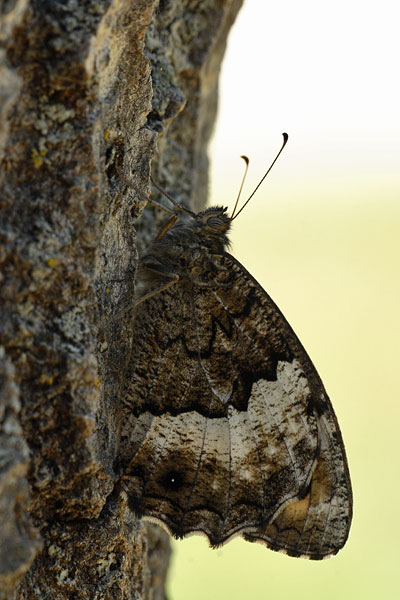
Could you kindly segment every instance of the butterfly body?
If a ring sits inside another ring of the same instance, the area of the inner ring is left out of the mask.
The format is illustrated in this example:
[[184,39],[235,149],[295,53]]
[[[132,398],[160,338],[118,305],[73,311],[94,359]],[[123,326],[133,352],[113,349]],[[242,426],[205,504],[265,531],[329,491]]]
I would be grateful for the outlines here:
[[331,404],[315,368],[295,334],[269,296],[239,262],[227,252],[231,220],[223,208],[215,207],[193,216],[187,215],[159,236],[142,258],[138,273],[133,321],[134,337],[132,352],[125,372],[126,386],[122,403],[121,451],[124,464],[123,484],[133,510],[140,516],[159,522],[178,538],[195,532],[205,534],[215,547],[238,535],[292,555],[316,559],[336,553],[346,541],[351,521],[351,487],[342,439]]

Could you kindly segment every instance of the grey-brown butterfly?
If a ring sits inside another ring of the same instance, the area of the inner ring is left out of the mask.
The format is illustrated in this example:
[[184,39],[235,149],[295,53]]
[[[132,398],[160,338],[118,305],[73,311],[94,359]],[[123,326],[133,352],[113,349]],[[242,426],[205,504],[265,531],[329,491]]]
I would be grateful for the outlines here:
[[[229,228],[235,215],[228,216],[226,208],[213,207],[196,214],[178,205],[167,195],[175,205],[172,217],[140,260],[137,276],[132,322],[134,333],[132,352],[124,373],[126,385],[122,403],[121,450],[123,469],[122,483],[133,511],[139,516],[157,522],[178,538],[194,533],[204,533],[213,547],[218,546],[238,535],[291,555],[319,559],[337,553],[347,540],[352,514],[352,492],[343,441],[331,403],[314,366],[296,335],[270,297],[240,263],[227,252]],[[285,133],[282,147],[257,189],[277,159],[287,140]]]

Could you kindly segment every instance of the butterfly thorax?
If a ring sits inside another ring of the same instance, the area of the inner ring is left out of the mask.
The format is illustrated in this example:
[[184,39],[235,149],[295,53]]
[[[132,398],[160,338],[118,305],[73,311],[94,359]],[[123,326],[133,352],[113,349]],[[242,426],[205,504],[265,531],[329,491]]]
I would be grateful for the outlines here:
[[190,273],[192,269],[201,264],[211,255],[222,255],[229,246],[229,240],[227,234],[231,224],[230,218],[226,213],[227,208],[217,207],[211,207],[199,213],[193,217],[182,216],[175,226],[170,228],[161,239],[157,240],[151,245],[142,258],[142,265],[157,271],[184,276]]

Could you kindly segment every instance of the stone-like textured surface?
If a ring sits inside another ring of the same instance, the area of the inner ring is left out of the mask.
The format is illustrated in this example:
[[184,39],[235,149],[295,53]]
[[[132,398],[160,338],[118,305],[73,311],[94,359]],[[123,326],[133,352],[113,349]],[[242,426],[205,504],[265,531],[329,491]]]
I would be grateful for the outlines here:
[[[153,526],[153,531],[149,531],[134,518],[124,502],[119,501],[113,497],[108,500],[107,505],[98,518],[87,521],[75,520],[69,523],[61,522],[53,522],[48,524],[42,533],[46,540],[46,547],[20,586],[18,595],[19,599],[32,600],[60,598],[71,599],[101,599],[164,598],[163,587],[165,576],[165,569],[170,553],[168,538]],[[154,561],[154,554],[160,555]]]
[[10,362],[5,359],[4,348],[0,347],[0,523],[0,599],[11,598],[14,589],[20,578],[29,567],[41,545],[40,538],[32,525],[27,508],[29,500],[29,490],[26,474],[28,466],[28,450],[18,419],[20,405],[16,386],[14,382],[15,374]]
[[[19,0],[3,4],[0,125],[1,190],[0,196],[1,342],[5,349],[5,405],[19,390],[20,404],[11,399],[15,439],[9,470],[1,469],[1,509],[14,514],[6,526],[0,571],[3,597],[14,598],[12,587],[29,567],[15,598],[162,598],[169,553],[168,540],[160,529],[135,523],[115,485],[117,479],[121,366],[132,338],[111,318],[131,302],[137,256],[134,222],[145,205],[122,182],[116,170],[117,164],[146,194],[151,161],[158,145],[158,157],[152,172],[179,199],[197,207],[205,201],[207,190],[206,146],[215,116],[218,72],[228,31],[242,0],[171,1],[141,0],[55,1]],[[148,210],[139,222],[142,240],[148,239],[157,217]],[[26,511],[30,482],[30,512],[42,539],[42,547]],[[18,410],[21,431],[16,421]]]

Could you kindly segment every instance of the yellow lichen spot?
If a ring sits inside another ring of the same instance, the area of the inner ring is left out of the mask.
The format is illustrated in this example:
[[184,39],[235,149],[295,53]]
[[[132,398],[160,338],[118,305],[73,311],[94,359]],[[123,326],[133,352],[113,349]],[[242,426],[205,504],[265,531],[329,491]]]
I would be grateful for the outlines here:
[[33,147],[31,155],[35,168],[39,168],[43,165],[43,161],[44,163],[42,156],[44,156],[40,153],[34,148]]
[[106,287],[106,293],[109,294],[110,292],[110,288],[108,287]]
[[54,381],[54,380],[53,376],[49,376],[43,373],[42,373],[40,377],[40,382],[43,384],[52,385]]
[[109,129],[105,129],[104,134],[104,139],[107,143],[109,141],[110,137],[110,131]]
[[57,258],[52,258],[48,259],[47,263],[49,267],[54,267],[58,265],[59,261]]
[[101,378],[99,377],[97,377],[94,382],[95,387],[98,388],[101,382]]

